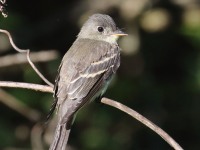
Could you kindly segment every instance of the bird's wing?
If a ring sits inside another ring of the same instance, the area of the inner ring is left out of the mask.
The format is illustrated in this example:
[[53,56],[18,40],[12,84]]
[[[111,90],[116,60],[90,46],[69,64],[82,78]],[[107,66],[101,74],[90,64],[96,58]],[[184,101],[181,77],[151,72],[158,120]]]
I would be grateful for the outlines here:
[[[55,97],[59,100],[54,103],[54,107],[57,102],[58,107],[64,107],[62,114],[63,122],[67,121],[68,117],[73,114],[87,102],[93,98],[102,88],[110,76],[116,71],[119,66],[119,50],[118,46],[112,46],[109,44],[104,42],[84,44],[86,42],[91,42],[89,41],[83,41],[83,44],[79,42],[79,45],[82,45],[81,49],[85,50],[87,51],[80,54],[72,54],[73,51],[70,52],[63,58],[70,59],[62,62],[58,75],[55,87]],[[94,53],[99,53],[96,55],[92,54]],[[80,57],[72,57],[76,55]],[[96,47],[92,45],[99,45]],[[73,50],[73,45],[71,49]]]

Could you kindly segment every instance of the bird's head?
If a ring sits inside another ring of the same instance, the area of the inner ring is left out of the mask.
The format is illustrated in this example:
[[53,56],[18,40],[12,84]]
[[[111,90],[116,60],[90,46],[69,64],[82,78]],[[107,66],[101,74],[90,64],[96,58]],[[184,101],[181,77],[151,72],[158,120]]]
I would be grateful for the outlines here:
[[123,36],[128,35],[118,29],[115,23],[111,17],[107,15],[99,14],[94,14],[87,20],[81,29],[80,33],[78,34],[78,38],[86,38],[90,39],[97,40],[105,41],[111,43],[116,43],[116,42],[119,37],[119,36]]

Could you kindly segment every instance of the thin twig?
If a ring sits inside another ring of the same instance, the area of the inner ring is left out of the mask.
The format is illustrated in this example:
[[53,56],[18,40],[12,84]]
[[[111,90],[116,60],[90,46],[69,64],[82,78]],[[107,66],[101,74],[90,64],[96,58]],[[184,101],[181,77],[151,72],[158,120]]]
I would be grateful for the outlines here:
[[176,150],[183,150],[183,148],[171,137],[163,130],[159,127],[143,116],[137,112],[132,109],[131,109],[128,107],[120,103],[110,99],[104,97],[104,98],[101,99],[101,102],[107,105],[109,105],[118,109],[128,114],[146,126],[151,129],[159,135],[170,145]]
[[21,53],[27,53],[27,59],[29,63],[34,70],[40,77],[42,80],[50,86],[53,87],[53,84],[44,77],[35,66],[32,62],[30,58],[30,54],[29,56],[30,52],[30,50],[28,49],[24,49],[26,50],[18,48],[14,43],[12,38],[10,34],[7,30],[4,30],[0,29],[0,32],[5,33],[7,35],[12,46],[15,50]]
[[18,88],[22,88],[32,90],[41,91],[39,92],[44,92],[53,93],[53,88],[49,86],[45,85],[34,84],[26,83],[19,82],[5,81],[0,81],[0,87],[7,87]]
[[39,77],[43,79],[43,81],[49,85],[49,86],[53,87],[54,85],[44,77],[41,73],[35,66],[30,59],[30,50],[28,50],[27,53],[27,59],[29,63],[34,70],[39,76]]
[[26,53],[29,49],[24,50],[17,47],[14,43],[12,38],[10,34],[7,30],[0,29],[0,32],[5,33],[7,35],[12,46],[15,50],[21,53],[25,53],[24,52]]

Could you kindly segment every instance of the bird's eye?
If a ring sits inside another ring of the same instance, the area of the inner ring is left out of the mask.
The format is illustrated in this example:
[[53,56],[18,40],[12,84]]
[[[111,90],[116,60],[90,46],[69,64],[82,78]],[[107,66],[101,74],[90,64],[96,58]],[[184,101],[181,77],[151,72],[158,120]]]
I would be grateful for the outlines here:
[[98,31],[101,32],[105,31],[104,30],[104,28],[102,27],[98,27]]

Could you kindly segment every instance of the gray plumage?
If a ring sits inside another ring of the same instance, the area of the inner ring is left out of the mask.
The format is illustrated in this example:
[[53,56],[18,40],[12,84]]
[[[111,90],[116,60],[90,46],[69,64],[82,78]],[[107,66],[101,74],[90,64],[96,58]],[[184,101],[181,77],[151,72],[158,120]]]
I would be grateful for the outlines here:
[[[71,125],[73,121],[75,114],[83,105],[99,96],[101,96],[105,90],[109,81],[114,73],[116,72],[120,64],[120,51],[117,43],[116,42],[118,35],[124,35],[116,26],[114,22],[110,16],[100,14],[96,14],[91,16],[88,20],[83,26],[76,40],[68,51],[63,58],[58,72],[54,89],[55,93],[54,95],[55,99],[51,113],[56,106],[58,110],[58,123],[55,134],[54,139],[50,147],[50,150],[65,150],[67,142],[67,137],[70,132]],[[103,31],[101,30],[103,27]]]

